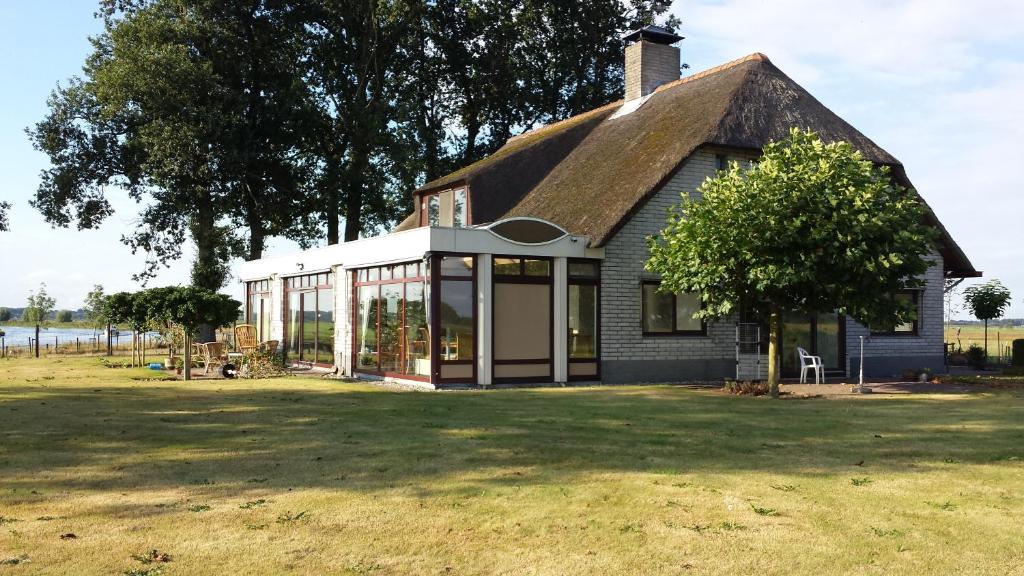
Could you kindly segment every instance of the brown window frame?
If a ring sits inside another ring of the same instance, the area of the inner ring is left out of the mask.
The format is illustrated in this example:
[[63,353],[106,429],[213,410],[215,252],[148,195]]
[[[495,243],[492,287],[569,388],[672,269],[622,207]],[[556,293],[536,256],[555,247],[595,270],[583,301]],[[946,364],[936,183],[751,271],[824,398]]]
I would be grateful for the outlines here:
[[680,330],[676,329],[677,323],[676,309],[677,311],[676,294],[670,294],[673,300],[672,311],[672,330],[661,332],[649,332],[644,329],[644,319],[646,315],[647,303],[644,297],[644,292],[643,287],[649,285],[660,286],[661,280],[645,280],[640,283],[641,312],[640,323],[642,337],[707,337],[707,323],[701,319],[701,328],[698,330]]
[[[425,288],[431,285],[426,264],[424,260],[402,262],[388,265],[365,267],[354,270],[352,274],[351,307],[351,331],[349,335],[351,342],[351,364],[353,372],[364,374],[425,382],[431,382],[431,376],[382,371],[380,338],[381,332],[381,285],[402,285],[402,301],[407,302],[406,284],[423,283]],[[358,368],[358,353],[355,333],[358,324],[359,288],[365,286],[377,286],[376,307],[376,330],[377,340],[376,344],[377,354],[376,370]],[[430,318],[431,362],[433,363],[434,354],[433,317]],[[404,327],[406,310],[403,304],[400,314],[400,324]],[[408,268],[415,264],[415,275],[409,277]],[[394,271],[400,267],[402,271],[400,277],[396,277]],[[433,316],[433,304],[428,302]]]
[[[569,300],[568,293],[571,286],[594,286],[596,290],[596,324],[594,349],[595,353],[593,358],[572,358],[567,348],[566,355],[569,364],[575,363],[586,364],[593,363],[597,365],[596,375],[578,376],[566,376],[571,381],[581,381],[600,380],[601,376],[601,270],[601,261],[593,259],[567,259],[566,303],[567,307]],[[573,276],[570,272],[572,263],[594,264],[595,276]]]
[[[479,328],[478,307],[475,303],[478,290],[478,270],[479,262],[478,255],[473,253],[443,252],[433,252],[429,254],[430,264],[430,300],[429,304],[431,311],[431,344],[433,352],[431,356],[432,368],[432,383],[476,383],[478,376],[478,348]],[[471,292],[474,296],[472,310],[472,360],[442,360],[440,352],[441,330],[441,315],[442,281],[452,281],[471,282]],[[472,258],[472,275],[464,276],[442,275],[441,259],[446,257],[463,258]],[[468,378],[441,378],[441,365],[472,365],[472,376]]]
[[[419,226],[439,226],[442,219],[441,212],[440,197],[441,193],[450,192],[454,195],[457,191],[462,190],[464,193],[464,222],[455,227],[454,196],[452,206],[453,210],[452,217],[452,227],[461,228],[468,227],[472,225],[471,197],[468,185],[462,184],[446,188],[425,192],[419,194],[418,206],[419,214]],[[429,203],[431,198],[436,198],[438,203],[438,224],[432,224],[429,221]]]
[[[554,258],[550,257],[495,254],[492,258],[492,300],[490,304],[492,312],[492,322],[490,327],[492,344],[495,340],[494,305],[493,297],[497,283],[514,284],[526,284],[543,285],[549,287],[549,300],[551,308],[549,315],[549,349],[547,358],[515,359],[506,359],[500,360],[496,358],[492,348],[492,375],[495,366],[504,365],[527,365],[547,363],[549,367],[548,375],[542,376],[514,377],[493,377],[494,383],[536,383],[553,381],[555,360],[554,345]],[[499,274],[494,271],[494,262],[497,259],[519,260],[519,274]],[[526,261],[543,261],[548,263],[547,275],[526,274]]]
[[[284,288],[281,306],[283,323],[282,330],[283,337],[280,343],[280,350],[285,362],[289,361],[289,352],[296,352],[289,350],[288,344],[290,340],[289,320],[288,315],[290,294],[297,291],[300,295],[300,303],[305,300],[307,294],[314,294],[314,306],[316,310],[320,310],[320,290],[332,289],[332,299],[336,298],[335,272],[331,271],[320,271],[311,273],[288,276],[283,279]],[[329,367],[334,365],[337,352],[335,348],[336,342],[332,342],[332,363],[313,362],[296,358],[293,362],[300,362],[304,365],[310,365],[322,367]],[[336,310],[332,303],[332,313],[333,322],[337,324]],[[300,326],[305,324],[305,318],[300,314]],[[302,328],[300,327],[300,349],[302,345]]]

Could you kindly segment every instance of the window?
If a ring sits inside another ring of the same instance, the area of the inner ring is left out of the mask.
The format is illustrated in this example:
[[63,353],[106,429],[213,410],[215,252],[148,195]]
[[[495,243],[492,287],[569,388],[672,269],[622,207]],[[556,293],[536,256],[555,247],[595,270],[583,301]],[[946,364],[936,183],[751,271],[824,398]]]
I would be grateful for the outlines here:
[[702,321],[692,315],[700,310],[700,297],[694,293],[672,294],[658,292],[660,282],[643,282],[642,287],[642,332],[646,335],[675,334],[680,335],[705,335],[706,327]]
[[353,330],[355,370],[381,374],[397,374],[427,380],[430,375],[431,358],[429,300],[426,279],[420,272],[425,269],[418,261],[396,265],[363,269],[356,272],[354,293],[355,323]]
[[440,261],[440,295],[439,356],[442,363],[455,361],[462,362],[470,362],[474,359],[475,335],[475,300],[473,276],[473,257],[450,256],[441,256]]
[[258,341],[265,341],[270,340],[271,301],[270,285],[268,280],[246,282],[247,301],[245,322],[256,326]]
[[469,225],[469,216],[468,195],[466,187],[457,189],[434,192],[422,195],[420,207],[421,214],[420,218],[422,226],[464,227]]
[[718,154],[714,157],[716,158],[717,170],[721,171],[728,169],[728,159],[726,155],[722,154]]
[[494,274],[497,276],[506,276],[547,278],[551,276],[551,263],[550,259],[532,258],[502,257],[495,257],[493,261],[494,263]]
[[286,280],[286,330],[284,351],[287,357],[297,361],[321,364],[334,364],[334,306],[333,273],[322,273],[291,277]]
[[599,290],[598,263],[591,261],[569,261],[568,266],[568,353],[570,362],[584,360],[594,360],[598,359],[599,319]]
[[872,334],[881,335],[909,336],[917,335],[919,327],[920,297],[920,291],[916,290],[903,290],[892,295],[895,300],[910,303],[913,313],[913,320],[900,324],[888,329],[872,330]]

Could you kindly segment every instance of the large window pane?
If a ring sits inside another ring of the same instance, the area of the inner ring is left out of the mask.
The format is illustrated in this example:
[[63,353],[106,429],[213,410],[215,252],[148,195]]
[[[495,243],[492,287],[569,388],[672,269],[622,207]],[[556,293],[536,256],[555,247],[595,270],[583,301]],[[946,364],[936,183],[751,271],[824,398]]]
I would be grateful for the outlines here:
[[668,333],[673,331],[673,310],[674,306],[673,295],[660,293],[656,284],[642,284],[643,312],[643,318],[642,323],[644,332],[657,333]]
[[569,358],[596,358],[597,352],[597,305],[597,285],[569,285],[568,298]]
[[468,281],[441,281],[440,319],[441,339],[439,354],[442,360],[473,360],[473,310],[475,301],[473,295],[473,283]]
[[300,302],[301,294],[296,292],[290,292],[288,298],[288,306],[287,345],[286,350],[290,358],[294,354],[294,359],[298,359],[300,351],[301,333],[301,309]]
[[430,226],[440,226],[440,201],[439,196],[435,194],[428,197],[427,202],[427,224]]
[[454,191],[453,200],[453,227],[460,227],[465,226],[468,222],[467,214],[466,189],[459,189]]
[[[908,302],[912,304],[916,316],[918,314],[916,294],[909,292],[898,292],[894,297],[896,301]],[[913,333],[915,330],[915,323],[913,320],[896,326],[893,331],[897,333]]]
[[405,318],[406,366],[405,373],[423,376],[430,376],[430,348],[429,325],[427,296],[423,283],[410,283],[406,285]]
[[332,289],[320,289],[317,294],[318,302],[318,328],[317,357],[316,362],[321,363],[333,363],[334,349],[334,298]]
[[702,330],[702,321],[692,316],[700,310],[700,300],[698,295],[693,293],[685,293],[675,295],[676,323],[675,327],[677,331],[698,331]]
[[443,257],[441,263],[441,276],[451,276],[468,277],[472,276],[473,257]]
[[316,341],[317,335],[316,331],[317,327],[316,318],[317,314],[316,303],[316,292],[305,292],[301,294],[302,298],[302,338],[300,359],[309,362],[315,361],[316,355]]
[[377,338],[378,308],[378,286],[361,286],[358,293],[359,297],[356,324],[356,346],[357,368],[368,370],[377,370],[378,357]]
[[[249,301],[248,305],[249,309],[249,314],[246,322],[253,325],[259,330],[259,328],[262,324],[262,312],[260,295],[254,293],[249,295]],[[258,338],[262,339],[262,335],[258,335]]]
[[401,302],[403,298],[403,284],[381,285],[380,322],[380,346],[381,366],[382,372],[401,372]]

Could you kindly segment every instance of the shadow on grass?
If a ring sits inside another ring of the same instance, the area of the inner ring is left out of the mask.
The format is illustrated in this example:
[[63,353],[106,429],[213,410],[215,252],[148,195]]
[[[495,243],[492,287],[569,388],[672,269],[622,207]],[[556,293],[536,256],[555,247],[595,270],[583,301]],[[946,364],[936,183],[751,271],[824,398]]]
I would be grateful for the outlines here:
[[1005,393],[967,397],[923,397],[813,400],[793,402],[731,397],[671,387],[522,390],[463,393],[399,393],[360,385],[304,384],[293,379],[250,386],[243,381],[206,384],[204,388],[155,383],[126,387],[50,387],[33,384],[0,387],[0,486],[32,500],[31,491],[160,489],[192,486],[213,491],[323,487],[368,491],[406,486],[425,495],[461,488],[567,481],[582,474],[628,471],[673,474],[750,471],[813,476],[862,470],[910,472],[953,463],[989,463],[1024,457],[1024,422],[1020,417],[1024,400],[1019,394]]

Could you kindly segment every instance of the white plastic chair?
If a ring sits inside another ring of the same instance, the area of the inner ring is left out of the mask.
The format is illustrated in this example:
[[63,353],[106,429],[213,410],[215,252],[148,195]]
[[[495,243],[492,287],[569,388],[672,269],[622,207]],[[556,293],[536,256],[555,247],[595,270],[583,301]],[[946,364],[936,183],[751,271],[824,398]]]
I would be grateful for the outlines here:
[[801,347],[797,348],[800,361],[800,383],[806,383],[806,378],[808,370],[813,369],[815,373],[815,384],[819,384],[823,383],[823,373],[824,367],[820,356],[815,356],[811,355]]

